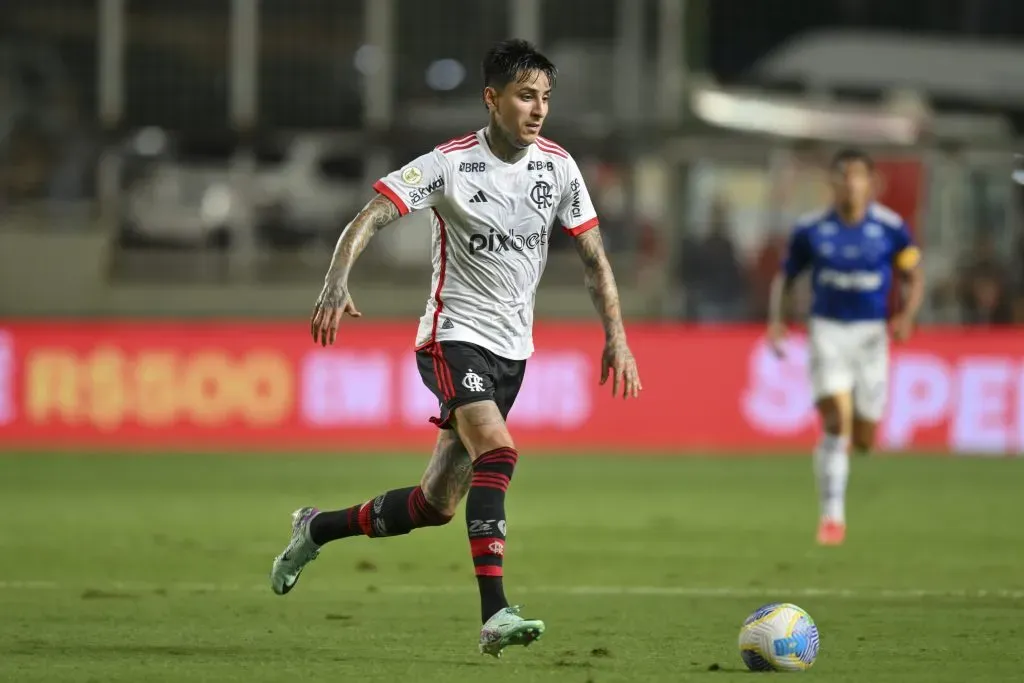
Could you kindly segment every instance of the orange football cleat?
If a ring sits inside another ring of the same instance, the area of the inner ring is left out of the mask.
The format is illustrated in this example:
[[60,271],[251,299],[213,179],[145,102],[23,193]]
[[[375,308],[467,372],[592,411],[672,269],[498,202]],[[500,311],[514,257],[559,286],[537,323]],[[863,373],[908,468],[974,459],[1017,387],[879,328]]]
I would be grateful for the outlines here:
[[845,523],[825,518],[823,518],[819,524],[817,536],[817,541],[819,545],[831,546],[840,545],[844,542],[846,529]]

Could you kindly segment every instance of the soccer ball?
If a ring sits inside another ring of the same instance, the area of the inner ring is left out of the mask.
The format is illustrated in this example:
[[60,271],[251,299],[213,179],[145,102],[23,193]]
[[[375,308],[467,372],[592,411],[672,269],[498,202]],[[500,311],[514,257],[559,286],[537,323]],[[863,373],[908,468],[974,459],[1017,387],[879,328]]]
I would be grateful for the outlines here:
[[752,671],[801,671],[810,668],[816,659],[819,648],[819,636],[817,626],[809,614],[798,606],[787,603],[772,603],[759,608],[746,619],[740,631],[738,642],[741,656],[747,667]]

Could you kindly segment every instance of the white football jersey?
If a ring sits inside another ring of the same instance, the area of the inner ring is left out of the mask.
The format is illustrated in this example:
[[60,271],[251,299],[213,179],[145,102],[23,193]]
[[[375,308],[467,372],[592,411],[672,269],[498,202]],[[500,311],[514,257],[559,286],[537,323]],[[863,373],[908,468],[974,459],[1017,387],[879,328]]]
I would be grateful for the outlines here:
[[524,157],[514,163],[503,162],[491,152],[482,129],[443,144],[380,179],[373,188],[393,201],[402,215],[421,209],[431,208],[433,231],[433,271],[431,292],[417,333],[417,348],[434,341],[463,341],[477,344],[511,361],[526,359],[534,352],[532,331],[536,290],[546,263],[550,234],[556,223],[575,237],[598,224],[595,210],[577,164],[563,148],[541,137],[530,147]]

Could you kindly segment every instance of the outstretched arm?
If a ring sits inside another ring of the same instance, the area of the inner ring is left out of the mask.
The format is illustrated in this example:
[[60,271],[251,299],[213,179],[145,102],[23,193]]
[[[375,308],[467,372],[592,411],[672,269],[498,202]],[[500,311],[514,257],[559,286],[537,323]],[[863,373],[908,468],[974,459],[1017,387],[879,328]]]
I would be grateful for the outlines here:
[[599,227],[594,227],[576,237],[575,244],[585,268],[585,283],[593,303],[600,317],[605,333],[605,349],[602,361],[601,384],[605,383],[610,373],[614,371],[613,382],[613,395],[617,395],[621,382],[623,389],[623,397],[631,396],[636,397],[642,388],[635,360],[627,344],[621,313],[618,291],[612,270],[605,253]]
[[897,259],[898,282],[904,285],[904,294],[905,298],[903,310],[893,318],[892,331],[893,336],[896,341],[907,341],[911,335],[919,312],[924,300],[925,290],[925,282],[923,270],[919,263],[920,259],[920,254],[916,247],[912,247]]
[[332,278],[346,283],[352,267],[373,236],[382,228],[400,217],[399,210],[391,200],[377,193],[345,228],[338,239],[327,275],[328,280]]
[[400,213],[394,202],[379,193],[370,200],[342,232],[337,242],[321,293],[316,302],[311,320],[311,333],[314,341],[324,346],[334,343],[340,321],[345,313],[357,318],[361,315],[352,302],[348,286],[348,278],[354,264],[374,235],[382,228],[400,218]]
[[585,284],[604,327],[606,344],[625,342],[625,332],[621,317],[619,297],[612,270],[605,253],[599,227],[594,227],[575,238],[575,246],[585,267]]

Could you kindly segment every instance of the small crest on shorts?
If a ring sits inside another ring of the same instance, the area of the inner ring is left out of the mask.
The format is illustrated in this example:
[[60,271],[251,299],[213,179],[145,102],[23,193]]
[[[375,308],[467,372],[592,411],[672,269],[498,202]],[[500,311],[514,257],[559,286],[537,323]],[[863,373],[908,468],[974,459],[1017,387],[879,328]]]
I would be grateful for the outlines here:
[[467,390],[474,392],[482,392],[484,388],[483,378],[471,369],[469,369],[463,377],[462,384]]
[[403,170],[401,177],[403,181],[409,184],[417,184],[421,182],[423,176],[421,171],[418,167],[410,166]]
[[441,329],[446,330],[454,329],[455,327],[454,323],[448,318],[444,318],[441,325]]

